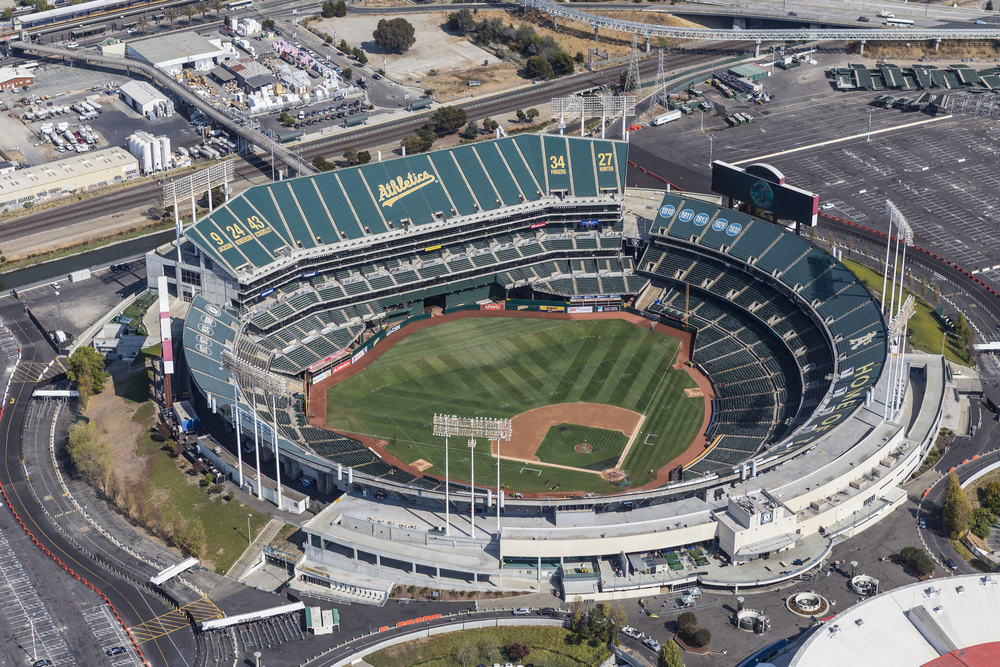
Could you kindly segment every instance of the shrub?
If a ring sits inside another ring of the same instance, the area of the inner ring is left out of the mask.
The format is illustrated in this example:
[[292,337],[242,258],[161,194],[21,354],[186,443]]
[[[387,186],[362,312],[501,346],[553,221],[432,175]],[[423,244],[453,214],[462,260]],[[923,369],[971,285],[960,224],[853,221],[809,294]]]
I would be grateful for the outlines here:
[[900,560],[903,565],[919,576],[925,576],[934,572],[935,566],[933,562],[929,557],[924,550],[916,547],[904,547],[900,553]]
[[978,537],[985,539],[989,537],[995,517],[991,511],[982,507],[977,507],[971,512],[970,528],[971,532]]
[[692,646],[696,648],[701,648],[709,645],[711,641],[711,634],[709,630],[705,628],[698,628],[692,632],[687,641]]
[[530,648],[521,642],[515,642],[515,643],[504,646],[504,652],[511,661],[520,661],[527,657],[531,653]]
[[682,612],[677,619],[678,626],[680,630],[692,629],[696,628],[698,623],[696,615],[692,612]]

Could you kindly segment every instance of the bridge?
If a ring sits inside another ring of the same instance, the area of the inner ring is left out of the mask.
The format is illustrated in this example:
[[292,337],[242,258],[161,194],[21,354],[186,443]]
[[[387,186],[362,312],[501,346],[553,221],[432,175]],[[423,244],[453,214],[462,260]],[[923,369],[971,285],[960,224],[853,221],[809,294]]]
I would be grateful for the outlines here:
[[627,21],[574,9],[565,4],[559,4],[550,0],[512,0],[526,10],[533,10],[551,15],[555,24],[560,17],[593,26],[596,42],[600,28],[643,36],[646,41],[646,52],[650,51],[650,41],[652,37],[700,40],[729,41],[752,41],[756,43],[755,55],[759,55],[760,44],[765,41],[860,41],[862,52],[866,41],[927,41],[934,40],[936,49],[946,39],[965,40],[970,39],[993,40],[1000,38],[1000,27],[975,26],[971,28],[919,29],[904,27],[871,28],[849,27],[817,28],[813,27],[762,29],[721,29],[678,27]]
[[[247,146],[262,145],[269,141],[267,137],[249,125],[249,118],[234,118],[208,103],[196,95],[189,89],[175,80],[168,74],[149,64],[127,57],[102,56],[82,49],[68,49],[56,46],[31,43],[19,40],[10,40],[10,47],[31,54],[60,57],[75,61],[95,63],[123,70],[130,75],[132,70],[143,72],[177,97],[200,109],[204,114],[235,137],[239,137]],[[298,156],[279,144],[273,144],[273,154],[301,175],[311,175],[316,173],[312,167],[301,161]]]

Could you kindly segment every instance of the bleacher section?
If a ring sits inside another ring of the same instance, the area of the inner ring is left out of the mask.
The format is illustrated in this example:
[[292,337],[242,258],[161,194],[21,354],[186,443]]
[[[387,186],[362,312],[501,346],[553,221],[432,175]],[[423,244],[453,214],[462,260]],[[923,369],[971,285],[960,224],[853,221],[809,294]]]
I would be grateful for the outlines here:
[[[296,252],[317,248],[334,249],[339,245],[401,230],[419,231],[420,227],[445,220],[538,201],[551,196],[596,198],[609,193],[624,193],[624,168],[627,146],[621,142],[552,136],[524,135],[381,162],[279,183],[255,186],[196,223],[186,234],[231,275],[267,266]],[[586,243],[595,248],[598,241],[592,235]]]
[[[857,409],[867,389],[876,382],[886,355],[886,333],[877,304],[849,270],[809,242],[761,220],[692,199],[667,194],[652,227],[653,240],[640,259],[636,270],[655,279],[636,302],[641,308],[682,320],[684,316],[685,298],[683,284],[690,285],[689,321],[697,330],[693,359],[709,371],[718,394],[708,437],[722,436],[712,450],[689,469],[694,474],[704,474],[752,456],[764,444],[774,444],[796,428],[799,432],[786,446],[806,446],[843,415],[831,418],[829,414]],[[815,410],[825,400],[823,416]],[[841,377],[831,386],[830,377]]]

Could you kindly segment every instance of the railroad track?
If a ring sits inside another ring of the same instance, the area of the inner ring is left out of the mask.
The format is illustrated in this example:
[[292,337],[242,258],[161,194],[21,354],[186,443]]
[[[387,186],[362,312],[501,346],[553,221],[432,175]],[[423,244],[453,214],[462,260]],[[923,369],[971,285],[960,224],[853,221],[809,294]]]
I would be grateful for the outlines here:
[[[559,97],[617,82],[620,70],[628,67],[626,63],[618,67],[578,74],[499,96],[463,102],[455,105],[466,109],[471,117],[480,118],[499,116],[517,109],[547,106],[553,97]],[[360,148],[396,145],[406,136],[413,133],[430,119],[430,111],[375,126],[365,127],[304,145],[300,153],[307,163],[317,156],[337,159],[347,147]],[[87,221],[145,205],[152,205],[163,190],[157,180],[147,180],[138,184],[72,203],[72,222]],[[25,236],[57,230],[66,224],[68,207],[64,205],[0,222],[0,237],[11,240]],[[669,63],[670,71],[683,71],[721,56],[734,56],[746,49],[737,44],[671,53]],[[247,178],[270,173],[270,161],[266,155],[256,155],[237,161],[235,174]],[[639,62],[641,78],[647,81],[655,77],[657,63],[656,59],[646,59]]]

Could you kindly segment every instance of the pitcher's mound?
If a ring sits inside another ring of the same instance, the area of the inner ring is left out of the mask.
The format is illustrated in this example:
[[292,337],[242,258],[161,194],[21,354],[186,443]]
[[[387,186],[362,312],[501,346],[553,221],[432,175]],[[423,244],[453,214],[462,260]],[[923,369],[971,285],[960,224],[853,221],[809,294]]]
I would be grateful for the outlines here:
[[594,448],[590,444],[584,443],[580,443],[582,444],[577,444],[574,448],[576,452],[581,453],[592,453]]
[[434,465],[423,459],[419,459],[410,464],[411,466],[420,472],[423,472],[432,467]]
[[704,393],[702,389],[698,387],[694,388],[685,388],[684,390],[685,394],[688,398],[703,397]]

